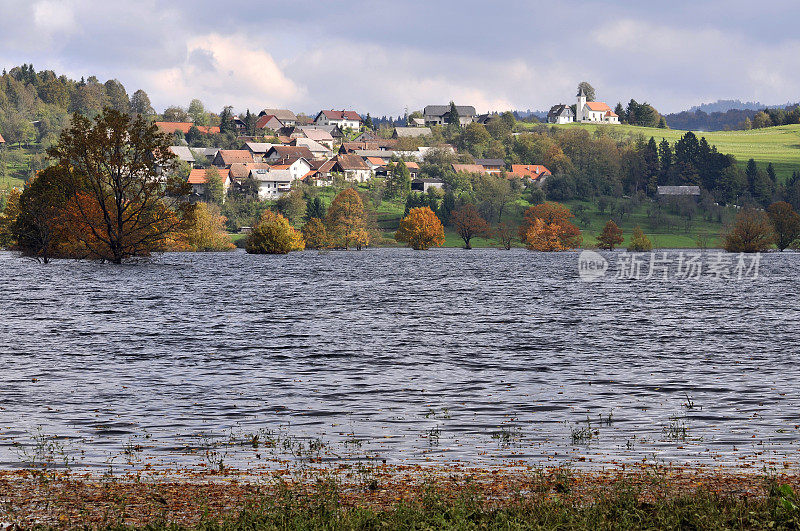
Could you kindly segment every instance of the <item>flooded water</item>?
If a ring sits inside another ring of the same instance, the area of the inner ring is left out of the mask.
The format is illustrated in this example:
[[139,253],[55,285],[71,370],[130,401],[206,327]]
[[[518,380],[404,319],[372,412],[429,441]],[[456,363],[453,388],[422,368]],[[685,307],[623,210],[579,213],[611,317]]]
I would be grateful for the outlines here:
[[570,461],[582,466],[614,466],[646,460],[680,464],[762,465],[798,461],[800,433],[798,253],[763,255],[758,278],[740,281],[612,278],[589,284],[578,279],[578,253],[542,254],[524,251],[383,249],[360,252],[296,253],[286,256],[251,256],[241,252],[213,254],[170,254],[123,266],[61,261],[45,266],[0,252],[0,467],[7,468],[66,457],[77,466],[228,466],[248,468],[278,459],[347,462],[368,457],[393,463],[552,464]]

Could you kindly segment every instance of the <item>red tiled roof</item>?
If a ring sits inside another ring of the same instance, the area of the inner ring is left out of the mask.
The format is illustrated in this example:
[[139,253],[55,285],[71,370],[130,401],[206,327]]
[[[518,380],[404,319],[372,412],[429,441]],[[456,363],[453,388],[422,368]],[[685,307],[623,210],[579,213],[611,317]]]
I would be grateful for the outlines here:
[[270,165],[266,163],[235,163],[230,166],[230,176],[232,180],[241,180],[247,178],[251,169],[269,169]]
[[416,169],[418,170],[420,168],[417,162],[406,162],[404,163],[408,169]]
[[613,117],[617,117],[619,116],[610,110],[606,112],[605,116]]
[[528,178],[535,180],[544,175],[551,175],[551,172],[547,168],[542,165],[534,165],[512,164],[512,171],[508,175],[509,178]]
[[380,166],[384,165],[384,163],[383,159],[376,157],[367,157],[366,159],[371,163],[375,165]]
[[586,102],[586,106],[592,111],[611,111],[610,107],[604,102]]
[[217,155],[221,158],[224,165],[229,166],[235,163],[250,163],[254,162],[252,153],[248,150],[220,150]]
[[256,127],[259,129],[263,129],[266,127],[267,123],[274,119],[278,120],[279,123],[282,127],[282,124],[276,116],[272,115],[265,115],[260,117],[259,117],[256,123]]
[[354,111],[348,111],[324,110],[320,113],[324,114],[327,119],[332,120],[349,120],[362,121],[361,117]]
[[[187,180],[189,184],[206,184],[207,169],[193,169],[190,173]],[[229,178],[229,173],[227,169],[212,168],[217,170],[223,183]]]
[[[163,132],[171,134],[175,133],[177,131],[181,131],[186,135],[195,124],[191,122],[157,122],[154,124]],[[197,129],[204,134],[220,134],[220,128],[213,126],[197,126]]]

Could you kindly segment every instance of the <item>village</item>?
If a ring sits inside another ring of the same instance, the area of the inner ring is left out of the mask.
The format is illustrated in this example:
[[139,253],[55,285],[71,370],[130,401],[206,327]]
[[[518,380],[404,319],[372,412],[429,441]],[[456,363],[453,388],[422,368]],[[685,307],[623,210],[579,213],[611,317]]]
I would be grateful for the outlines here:
[[[413,139],[424,140],[432,135],[432,127],[449,125],[451,109],[450,105],[431,105],[424,108],[423,118],[409,118],[407,126],[393,126],[390,138],[383,138],[365,126],[363,117],[353,110],[322,110],[311,120],[302,120],[289,109],[263,109],[256,120],[257,136],[246,136],[246,123],[241,117],[233,117],[233,123],[244,149],[220,149],[212,147],[190,147],[184,142],[171,148],[175,156],[191,168],[187,181],[191,184],[194,200],[205,198],[208,170],[213,168],[220,177],[225,195],[232,190],[241,189],[248,180],[256,184],[258,200],[274,200],[291,191],[293,184],[299,182],[319,186],[331,186],[337,174],[346,182],[364,183],[375,177],[387,177],[392,162],[403,161],[412,176],[411,190],[425,192],[432,187],[443,189],[444,183],[441,179],[421,178],[419,171],[426,155],[433,150],[443,150],[455,154],[457,149],[449,144],[423,145],[407,150],[402,140]],[[541,185],[552,172],[541,164],[507,164],[500,158],[474,159],[474,163],[451,163],[452,172],[505,175],[509,179],[519,179],[527,184],[535,183]],[[163,132],[176,135],[179,139],[188,135],[193,128],[203,135],[219,134],[219,127],[197,126],[190,122],[172,122],[156,121],[156,126]],[[497,114],[478,115],[473,106],[456,106],[460,127],[497,118]]]

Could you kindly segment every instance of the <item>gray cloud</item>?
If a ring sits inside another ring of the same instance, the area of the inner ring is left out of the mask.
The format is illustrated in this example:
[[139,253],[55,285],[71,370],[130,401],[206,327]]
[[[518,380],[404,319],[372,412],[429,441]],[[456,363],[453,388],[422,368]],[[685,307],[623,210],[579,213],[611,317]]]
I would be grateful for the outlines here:
[[120,79],[130,91],[144,87],[158,108],[200,97],[213,110],[230,103],[238,110],[283,104],[309,113],[324,107],[353,107],[363,112],[394,115],[432,103],[445,103],[451,99],[486,110],[517,108],[544,109],[557,102],[571,101],[578,81],[589,80],[597,88],[598,96],[612,104],[630,99],[647,100],[665,113],[717,98],[737,98],[774,103],[798,99],[796,86],[800,86],[800,45],[794,28],[800,8],[791,0],[766,0],[756,9],[745,0],[675,1],[661,5],[637,1],[488,2],[355,0],[259,2],[231,0],[222,8],[218,2],[150,0],[139,2],[77,0],[0,0],[0,63],[7,68],[26,61],[78,77],[85,75]]

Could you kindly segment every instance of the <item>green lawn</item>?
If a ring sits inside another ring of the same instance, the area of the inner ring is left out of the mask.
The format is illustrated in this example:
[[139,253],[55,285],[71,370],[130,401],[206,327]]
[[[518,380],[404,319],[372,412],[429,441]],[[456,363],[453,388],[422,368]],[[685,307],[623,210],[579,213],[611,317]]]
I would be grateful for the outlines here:
[[[800,171],[800,125],[789,125],[742,131],[694,132],[699,137],[704,137],[721,152],[735,156],[740,165],[744,165],[751,157],[764,168],[771,161],[779,178],[784,179],[790,177],[793,171]],[[564,124],[553,126],[561,128],[586,128],[591,131],[602,129],[613,135],[653,137],[658,141],[664,138],[673,143],[686,133],[686,131],[643,127],[627,125]],[[538,124],[518,123],[528,129]]]

